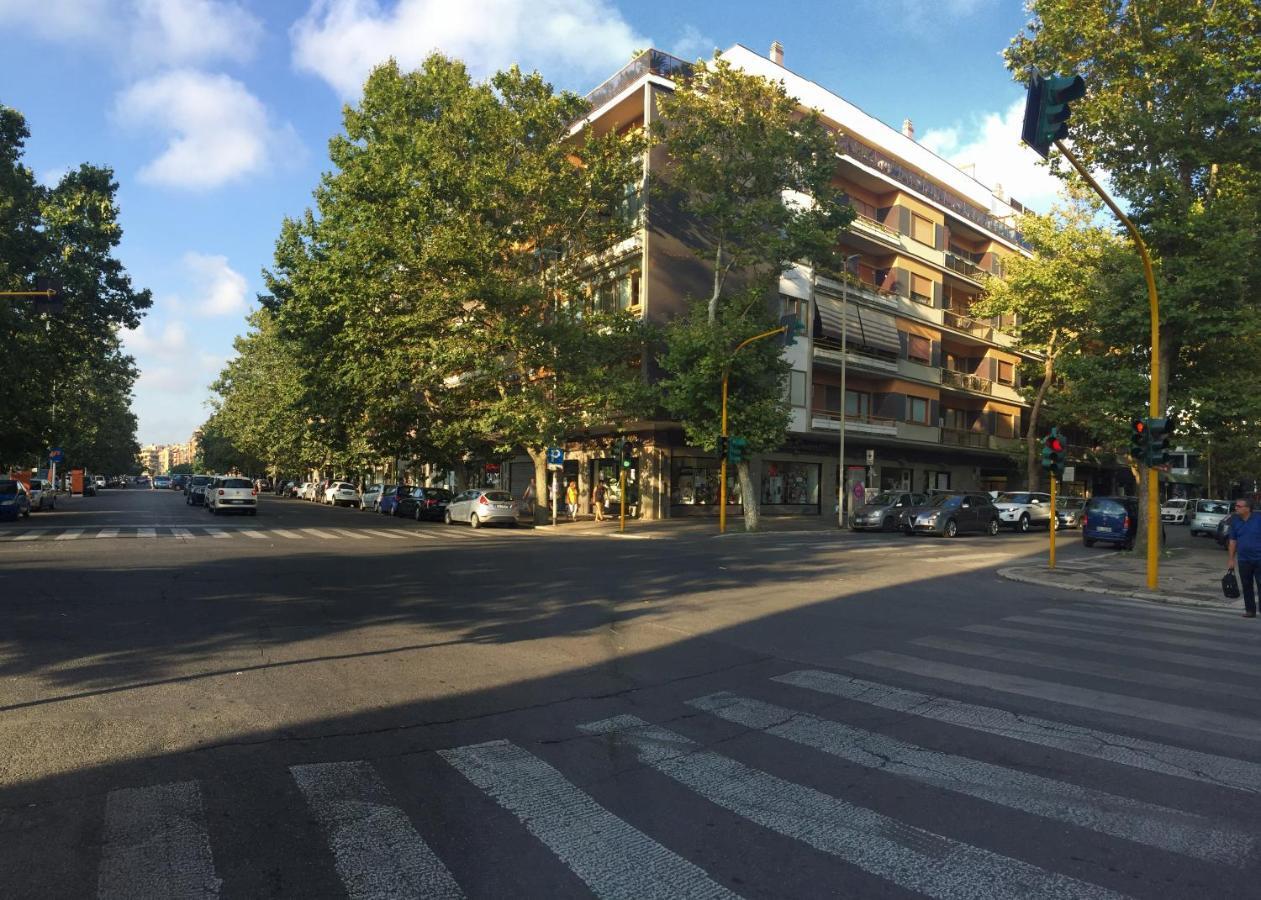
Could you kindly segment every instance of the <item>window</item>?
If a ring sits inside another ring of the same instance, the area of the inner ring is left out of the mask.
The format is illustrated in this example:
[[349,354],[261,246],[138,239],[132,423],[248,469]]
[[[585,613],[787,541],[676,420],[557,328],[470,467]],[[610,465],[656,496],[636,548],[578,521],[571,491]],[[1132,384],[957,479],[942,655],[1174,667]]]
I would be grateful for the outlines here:
[[794,407],[802,407],[806,406],[806,372],[803,370],[792,370],[790,373],[789,384],[789,392],[788,397],[790,405]]
[[[671,461],[671,504],[678,506],[709,506],[718,504],[721,466],[718,458],[674,457]],[[727,505],[741,505],[741,499],[738,474],[730,467],[727,484]]]
[[995,435],[1002,438],[1012,438],[1017,437],[1015,416],[1013,414],[999,413],[995,413]]
[[969,427],[970,415],[968,411],[959,409],[946,408],[942,410],[942,417],[944,427],[956,430],[968,430]]
[[914,423],[927,424],[928,420],[928,400],[919,397],[907,396],[907,420]]
[[998,382],[1006,384],[1014,384],[1014,365],[1009,362],[1000,361],[998,363]]
[[780,294],[780,313],[781,317],[791,316],[801,323],[809,329],[808,301],[786,295]]
[[594,287],[592,300],[596,311],[609,312],[625,311],[639,303],[640,283],[640,271],[629,262],[602,274],[601,279]]
[[933,281],[923,276],[911,273],[911,297],[918,302],[928,304],[932,304],[933,300]]
[[908,334],[907,341],[907,355],[908,359],[925,364],[931,364],[931,343],[930,339],[918,335]]
[[912,213],[912,232],[911,236],[917,241],[925,244],[929,246],[935,246],[935,234],[934,223],[930,220],[917,214]]
[[762,505],[817,505],[819,498],[820,465],[816,464],[774,461],[769,460],[764,463],[762,483]]
[[[870,417],[871,401],[870,394],[862,392],[846,390],[846,416],[850,418],[866,419]],[[839,389],[837,389],[838,394],[837,399],[839,406]]]

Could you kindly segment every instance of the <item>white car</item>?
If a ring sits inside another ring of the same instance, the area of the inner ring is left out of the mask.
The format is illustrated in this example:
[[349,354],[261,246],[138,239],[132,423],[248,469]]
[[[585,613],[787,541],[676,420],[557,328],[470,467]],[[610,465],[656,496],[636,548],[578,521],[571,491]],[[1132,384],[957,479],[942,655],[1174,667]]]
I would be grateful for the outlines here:
[[445,524],[467,523],[476,529],[486,524],[499,523],[515,526],[518,520],[519,504],[507,491],[488,489],[472,489],[460,493],[451,500],[444,515]]
[[107,482],[105,476],[101,475],[96,475],[93,479],[95,484],[98,489],[105,489],[107,486]]
[[1218,523],[1224,518],[1231,513],[1231,505],[1229,501],[1200,499],[1195,502],[1195,507],[1189,527],[1190,536],[1196,536],[1202,534],[1215,535]]
[[205,488],[205,508],[215,515],[232,511],[238,511],[252,515],[257,515],[257,490],[248,478],[232,476],[220,476]]
[[315,488],[314,484],[310,482],[304,482],[298,487],[296,494],[297,498],[303,500],[311,500],[313,497],[313,492]]
[[1167,523],[1182,524],[1186,524],[1189,501],[1185,499],[1170,499],[1160,506],[1160,516],[1162,521]]
[[361,501],[363,509],[369,509],[375,512],[379,511],[379,503],[386,486],[380,483],[376,483],[366,487],[363,495]]
[[1034,492],[1007,492],[999,495],[994,503],[998,510],[1001,524],[1021,532],[1028,532],[1032,526],[1049,527],[1054,520],[1049,494]]
[[333,482],[324,492],[323,502],[328,505],[337,506],[344,505],[359,508],[361,504],[359,494],[353,485],[345,482]]
[[56,494],[52,482],[44,479],[32,478],[29,485],[30,507],[32,511],[42,511],[55,508],[56,500]]

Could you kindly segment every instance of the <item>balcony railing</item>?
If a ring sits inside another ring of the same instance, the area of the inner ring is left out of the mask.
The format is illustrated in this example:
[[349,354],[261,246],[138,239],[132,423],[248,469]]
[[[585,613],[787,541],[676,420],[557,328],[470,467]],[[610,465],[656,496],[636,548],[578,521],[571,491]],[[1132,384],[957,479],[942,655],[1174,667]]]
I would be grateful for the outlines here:
[[987,449],[989,445],[989,435],[983,432],[948,428],[943,427],[941,431],[943,443],[952,446],[982,449]]
[[692,64],[659,50],[651,49],[645,51],[592,91],[585,96],[594,111],[620,93],[628,86],[645,75],[652,74],[672,79],[690,74],[693,68]]
[[975,392],[989,395],[993,393],[994,383],[988,379],[971,374],[948,369],[942,369],[942,384],[957,387]]
[[943,321],[946,326],[966,332],[984,340],[991,341],[993,340],[995,330],[992,326],[949,310],[943,310]]
[[[896,429],[897,419],[860,414],[847,414],[845,418],[847,425],[869,426],[892,429]],[[812,419],[825,420],[838,430],[840,417],[837,412],[824,409],[813,409],[811,413]]]
[[855,140],[846,135],[838,135],[835,140],[840,151],[897,180],[950,210],[955,214],[1022,246],[1029,247],[1018,231],[987,212],[979,210],[924,178],[886,155]]
[[[855,346],[852,334],[846,345],[845,351],[848,363],[855,365],[868,365],[875,368],[896,371],[898,366],[897,357],[891,353],[884,355]],[[817,349],[830,351],[841,354],[841,342],[836,339],[818,334],[814,340],[814,345]]]
[[981,267],[954,253],[947,251],[945,255],[945,261],[946,267],[965,276],[975,280],[979,280],[986,274]]

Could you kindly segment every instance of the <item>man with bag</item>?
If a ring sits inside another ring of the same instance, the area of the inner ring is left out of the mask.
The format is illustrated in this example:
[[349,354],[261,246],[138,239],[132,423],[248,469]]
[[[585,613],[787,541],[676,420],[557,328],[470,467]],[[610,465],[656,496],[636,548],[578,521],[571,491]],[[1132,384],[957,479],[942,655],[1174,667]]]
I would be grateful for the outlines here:
[[1228,572],[1233,572],[1238,561],[1238,572],[1242,588],[1245,607],[1244,617],[1253,618],[1257,616],[1256,589],[1261,583],[1261,516],[1252,517],[1249,500],[1239,499],[1234,503],[1235,515],[1229,531],[1228,554]]

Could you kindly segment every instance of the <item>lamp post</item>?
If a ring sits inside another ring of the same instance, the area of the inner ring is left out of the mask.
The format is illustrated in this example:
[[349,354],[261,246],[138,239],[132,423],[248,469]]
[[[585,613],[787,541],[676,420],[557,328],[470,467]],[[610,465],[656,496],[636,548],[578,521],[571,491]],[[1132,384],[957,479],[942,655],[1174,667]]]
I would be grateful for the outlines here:
[[846,422],[847,333],[848,315],[848,279],[850,262],[860,260],[860,255],[846,256],[844,263],[844,276],[842,282],[842,313],[840,395],[839,440],[838,509],[838,528],[844,529],[846,525],[845,504],[846,495],[845,458]]

